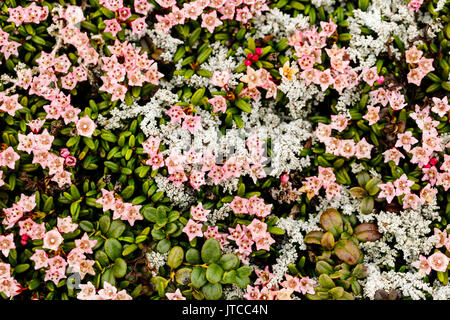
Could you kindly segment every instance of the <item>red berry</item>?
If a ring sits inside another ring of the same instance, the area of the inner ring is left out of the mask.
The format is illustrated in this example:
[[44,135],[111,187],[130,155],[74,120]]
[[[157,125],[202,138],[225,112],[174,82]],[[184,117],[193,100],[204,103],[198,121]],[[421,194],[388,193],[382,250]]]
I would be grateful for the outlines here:
[[252,55],[254,56],[250,59],[253,61],[258,61],[259,60],[259,56],[255,54],[256,55]]
[[252,58],[254,55],[255,54],[249,53],[248,52],[247,59],[252,59]]
[[246,59],[244,63],[246,66],[250,66],[252,63],[252,61],[248,59]]
[[259,57],[262,53],[262,49],[258,47],[258,48],[255,49],[255,52]]

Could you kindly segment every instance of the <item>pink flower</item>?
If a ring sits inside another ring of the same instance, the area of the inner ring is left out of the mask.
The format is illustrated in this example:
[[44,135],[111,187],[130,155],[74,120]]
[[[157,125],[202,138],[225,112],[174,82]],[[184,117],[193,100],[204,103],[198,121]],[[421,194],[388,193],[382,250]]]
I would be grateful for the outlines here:
[[389,149],[384,152],[383,151],[384,158],[384,162],[387,163],[390,161],[392,161],[397,165],[398,165],[401,158],[404,158],[404,155],[399,151],[395,148],[390,148],[392,149]]
[[362,138],[356,145],[356,150],[355,154],[356,158],[360,159],[363,158],[370,158],[371,156],[371,150],[372,150],[374,146],[368,143],[365,138]]
[[434,97],[432,99],[433,103],[433,107],[430,110],[436,113],[441,117],[442,117],[447,114],[450,109],[450,105],[449,105],[447,96],[446,96],[441,99]]
[[65,164],[70,167],[76,166],[75,165],[77,161],[76,158],[72,156],[67,156],[65,160]]
[[330,182],[325,186],[327,200],[331,200],[334,197],[340,198],[340,192],[342,188],[343,187],[335,182]]
[[70,151],[66,148],[62,148],[60,151],[60,156],[65,158],[70,155]]
[[413,266],[418,269],[419,269],[419,273],[428,275],[431,271],[431,267],[427,258],[422,255],[420,255],[419,258],[419,260],[412,263],[412,267]]
[[270,233],[267,233],[263,236],[261,236],[255,239],[256,249],[259,250],[263,250],[270,251],[270,245],[274,243],[275,243],[275,241],[270,235]]
[[372,125],[379,121],[380,117],[379,116],[380,107],[367,106],[368,111],[366,115],[365,115],[362,117],[368,121],[369,121],[369,125]]
[[0,250],[4,256],[8,257],[10,250],[15,249],[16,247],[14,241],[14,235],[11,233],[6,236],[2,235],[0,235]]
[[201,121],[201,116],[196,116],[186,115],[184,118],[182,125],[183,130],[184,129],[186,129],[192,134],[194,134],[197,130],[202,128]]
[[428,258],[428,262],[431,268],[432,269],[436,271],[444,272],[448,269],[447,268],[449,262],[449,258],[441,252],[437,251],[432,255]]
[[103,284],[103,289],[99,290],[98,293],[100,299],[103,300],[112,300],[116,298],[117,293],[117,289],[112,285],[106,281],[104,281]]
[[56,269],[48,269],[50,270],[46,270],[46,274],[44,280],[45,281],[53,281],[55,285],[58,285],[61,279],[67,278],[63,271]]
[[436,69],[433,67],[433,63],[434,59],[430,58],[428,59],[424,57],[423,57],[419,60],[418,64],[419,64],[418,68],[424,76],[430,72],[434,71]]
[[[423,52],[417,49],[416,46],[414,46],[409,49],[405,51],[406,62],[410,64],[414,64],[418,63],[423,54]],[[414,0],[410,1],[413,2],[414,2]]]
[[418,141],[417,139],[412,136],[412,132],[411,131],[407,131],[404,133],[399,133],[397,136],[398,139],[395,145],[395,147],[403,147],[404,150],[408,152],[410,151],[412,145],[416,144]]
[[75,242],[76,247],[83,251],[84,253],[89,254],[93,252],[92,249],[97,243],[97,240],[90,240],[89,237],[86,232],[85,232],[82,238],[80,239],[76,239]]
[[86,114],[83,118],[79,119],[76,125],[77,130],[77,134],[81,136],[92,137],[92,135],[97,127],[93,120],[87,115]]
[[422,80],[425,75],[422,69],[420,68],[416,68],[410,70],[407,76],[408,83],[410,83],[420,86]]
[[170,300],[186,300],[186,299],[181,293],[180,289],[178,287],[177,290],[173,293],[166,293],[166,297]]
[[442,231],[437,228],[434,228],[434,235],[438,237],[438,241],[435,246],[438,248],[445,246],[447,246],[449,242],[449,239],[447,234],[447,230]]
[[52,250],[56,251],[61,243],[62,243],[64,239],[63,238],[60,234],[57,229],[53,229],[53,230],[46,232],[43,239],[43,248]]
[[280,282],[281,286],[282,286],[285,288],[290,289],[294,291],[301,292],[300,287],[300,280],[298,277],[294,277],[288,274],[285,274],[286,281]]
[[325,91],[329,86],[333,85],[334,81],[334,80],[331,74],[331,70],[329,69],[324,70],[326,71],[316,71],[315,77],[315,83],[320,85],[321,89],[321,91]]
[[331,122],[330,127],[340,132],[341,132],[347,127],[348,123],[348,119],[344,115],[340,114],[336,115],[331,115]]
[[412,209],[416,210],[418,209],[420,204],[421,204],[421,200],[416,194],[410,193],[408,194],[406,194],[403,199],[403,209],[406,209],[411,207]]
[[131,17],[131,12],[130,8],[126,7],[122,7],[116,11],[120,20],[124,21]]
[[308,276],[306,276],[300,279],[299,288],[303,295],[304,294],[308,293],[310,294],[314,294],[315,292],[313,287],[316,283],[316,281],[311,279],[310,280]]
[[366,68],[368,67],[363,67],[363,70],[361,75],[363,80],[370,86],[373,86],[374,82],[378,79],[377,68],[378,67]]
[[116,19],[111,19],[109,20],[104,20],[106,27],[103,31],[104,32],[109,32],[113,35],[111,36],[116,36],[118,32],[120,32],[122,29],[121,25],[118,23]]
[[191,206],[191,208],[190,212],[193,219],[197,221],[202,221],[206,222],[207,220],[207,215],[212,211],[210,210],[203,209],[201,201],[197,206]]
[[15,162],[20,159],[20,157],[18,153],[16,153],[12,147],[8,147],[7,149],[1,152],[0,153],[0,166],[6,166],[11,169],[14,170],[15,166]]
[[7,112],[10,116],[14,117],[16,112],[17,111],[23,108],[23,107],[18,101],[18,94],[17,94],[10,96],[6,96],[3,98],[3,102],[0,106],[0,111]]
[[2,279],[9,278],[11,274],[11,268],[9,264],[7,263],[0,263],[0,279]]
[[145,21],[145,17],[143,17],[136,19],[131,22],[132,32],[132,34],[136,34],[139,36],[141,36],[146,28],[147,28],[147,25]]
[[218,113],[220,111],[224,113],[226,112],[227,108],[227,101],[224,97],[220,95],[217,95],[212,98],[206,101],[209,101],[207,102],[213,105],[213,111],[214,113]]
[[68,216],[64,218],[57,218],[57,227],[60,233],[68,233],[73,232],[78,228],[78,224],[76,224],[72,222],[72,217],[70,216]]
[[213,33],[215,28],[216,27],[222,25],[222,21],[217,18],[217,11],[214,10],[209,13],[203,13],[202,16],[202,22],[201,27],[207,28],[210,33]]
[[99,297],[96,294],[96,289],[94,285],[90,282],[86,283],[88,284],[80,284],[79,286],[81,290],[77,295],[77,299],[82,300],[98,300]]
[[189,178],[190,185],[195,189],[193,190],[198,190],[200,187],[201,186],[206,184],[205,179],[205,173],[201,171],[194,170],[192,171],[191,172]]
[[166,114],[170,116],[172,124],[173,123],[180,123],[181,125],[181,120],[186,116],[183,110],[180,106],[176,105],[172,106],[171,107],[169,110],[165,111]]
[[214,71],[210,81],[212,85],[224,88],[228,83],[230,80],[230,74],[228,70],[221,71],[215,70],[217,71]]
[[243,23],[247,23],[253,16],[249,10],[247,6],[246,6],[242,9],[237,9],[236,12],[236,16],[235,20]]
[[267,232],[267,224],[258,219],[253,219],[253,221],[247,226],[251,233],[252,237],[252,239],[257,239],[261,237],[265,237]]
[[411,11],[418,12],[423,2],[423,0],[411,0],[408,5],[408,6]]
[[189,241],[191,241],[196,237],[203,237],[202,229],[202,225],[200,224],[195,223],[191,218],[183,229],[183,232],[187,234],[189,239]]
[[353,139],[342,139],[339,148],[339,154],[344,157],[346,158],[350,158],[350,157],[355,155],[356,151],[356,147]]
[[399,196],[403,194],[409,194],[410,192],[410,188],[414,183],[414,181],[408,180],[408,178],[405,173],[400,178],[394,181],[394,185],[396,189],[396,196]]
[[258,278],[256,280],[254,284],[257,285],[261,285],[265,286],[266,284],[270,282],[271,278],[273,277],[273,273],[270,273],[269,268],[269,266],[266,266],[264,270],[256,269],[255,272]]
[[233,212],[237,214],[248,213],[248,209],[249,201],[248,199],[242,198],[238,196],[235,196],[232,202],[228,205],[233,211]]
[[380,194],[379,192],[378,198],[386,198],[387,202],[390,203],[391,203],[393,199],[396,195],[396,191],[394,185],[393,186],[392,182],[388,182],[385,184],[378,184],[378,186],[381,190]]
[[103,206],[103,210],[104,212],[111,209],[114,209],[116,200],[114,196],[114,191],[109,191],[105,189],[101,189],[102,195],[103,196],[96,200],[96,203],[100,204]]
[[320,27],[321,25],[322,30],[326,35],[327,37],[331,37],[329,36],[333,35],[337,28],[337,25],[333,22],[331,18],[330,19],[328,23],[323,21],[320,22]]

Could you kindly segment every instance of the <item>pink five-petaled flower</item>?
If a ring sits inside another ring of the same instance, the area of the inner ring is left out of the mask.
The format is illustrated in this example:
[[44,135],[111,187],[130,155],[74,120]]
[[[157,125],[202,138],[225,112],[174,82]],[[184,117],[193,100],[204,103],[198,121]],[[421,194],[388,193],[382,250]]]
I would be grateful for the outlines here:
[[388,182],[385,184],[378,184],[378,186],[381,190],[381,191],[378,196],[378,198],[386,198],[387,202],[390,203],[391,203],[396,194],[395,188],[392,182]]
[[0,153],[0,166],[6,166],[11,169],[14,170],[15,166],[15,162],[20,159],[20,157],[18,153],[16,153],[12,147],[8,147],[7,149],[1,152]]
[[217,95],[212,98],[208,100],[207,100],[213,107],[213,111],[214,113],[218,113],[220,111],[224,113],[226,112],[227,108],[227,102],[226,98],[220,95]]
[[201,27],[203,28],[207,28],[210,33],[213,33],[215,28],[223,24],[222,21],[217,18],[217,12],[218,11],[214,10],[209,13],[203,13],[202,16],[202,22]]
[[166,114],[170,116],[172,124],[173,123],[177,123],[181,124],[181,120],[186,116],[181,106],[177,105],[173,105],[169,110],[165,111]]
[[418,269],[419,269],[419,273],[428,275],[431,271],[431,267],[426,257],[422,255],[420,255],[419,258],[419,260],[412,263],[412,267],[413,266]]
[[60,233],[69,233],[74,231],[78,228],[78,224],[76,224],[72,222],[72,217],[70,216],[68,216],[64,218],[57,218],[57,227]]
[[75,242],[76,247],[82,250],[84,253],[89,254],[93,252],[92,249],[97,243],[97,240],[90,240],[88,234],[87,235],[86,231],[81,239],[76,239]]
[[224,88],[228,83],[230,80],[230,74],[228,70],[221,71],[215,70],[217,71],[214,71],[210,81],[212,85]]
[[367,106],[368,111],[366,115],[363,116],[363,118],[369,122],[369,125],[372,125],[376,123],[380,119],[379,115],[380,107]]
[[170,300],[186,300],[186,299],[182,294],[179,288],[177,288],[177,290],[173,293],[166,293],[166,297]]
[[201,116],[196,116],[186,115],[184,118],[182,125],[183,130],[184,129],[186,129],[192,134],[194,134],[197,130],[202,128],[201,121]]
[[282,286],[285,288],[290,289],[294,291],[301,292],[300,287],[300,280],[298,277],[294,277],[288,274],[285,274],[286,281],[280,282],[281,286]]
[[402,134],[400,132],[397,136],[398,139],[395,145],[395,147],[403,147],[404,150],[408,152],[411,150],[411,146],[417,143],[418,141],[417,139],[412,136],[412,132],[410,131],[406,131],[406,132]]
[[389,149],[384,152],[383,151],[384,158],[384,162],[387,163],[390,161],[392,161],[397,165],[398,165],[401,158],[404,158],[404,155],[399,151],[395,148],[390,148],[392,149]]
[[270,273],[269,268],[269,266],[266,266],[264,270],[256,269],[255,272],[258,278],[256,280],[254,284],[257,285],[261,285],[265,286],[270,281],[273,276],[273,273]]
[[108,282],[104,281],[103,285],[103,289],[99,290],[98,293],[100,299],[105,300],[114,300],[117,294],[117,288],[116,288]]
[[363,70],[361,75],[363,80],[370,86],[373,86],[374,82],[378,79],[377,68],[378,67],[366,68],[368,67],[363,67]]
[[45,233],[43,240],[43,244],[42,248],[48,249],[56,251],[61,243],[62,243],[64,239],[63,238],[56,228],[52,230]]
[[449,262],[449,258],[444,254],[442,252],[438,251],[439,252],[436,252],[428,258],[428,262],[431,268],[436,271],[444,272],[448,269],[447,268]]
[[202,229],[202,225],[200,224],[195,223],[191,218],[183,229],[183,232],[187,234],[190,242],[191,241],[197,237],[203,237]]
[[118,32],[120,32],[122,29],[120,25],[115,18],[110,20],[104,20],[106,27],[103,31],[104,32],[109,32],[113,35],[111,36],[116,36]]
[[92,137],[92,135],[97,127],[93,120],[87,115],[86,114],[83,118],[79,119],[76,125],[77,130],[77,134],[81,136]]
[[8,257],[10,250],[16,248],[14,241],[14,235],[11,233],[6,236],[2,235],[0,235],[0,250],[4,256]]
[[314,294],[315,292],[315,291],[313,287],[316,283],[316,281],[312,279],[311,279],[307,276],[304,277],[300,279],[299,287],[302,294],[307,294],[305,293]]
[[34,253],[30,258],[35,264],[35,270],[36,270],[47,267],[48,265],[48,257],[45,251],[40,249],[36,249]]
[[201,202],[196,206],[191,206],[191,208],[190,212],[193,219],[197,221],[202,221],[206,222],[207,220],[206,216],[211,212],[211,210],[207,210],[202,207],[202,203]]
[[408,4],[408,6],[411,11],[418,12],[423,2],[423,0],[411,0]]
[[370,158],[371,156],[371,151],[374,146],[368,143],[365,138],[363,138],[355,145],[356,149],[355,155],[357,159],[366,158]]
[[237,214],[248,213],[248,209],[249,201],[248,199],[242,198],[236,195],[231,203],[229,203],[229,207],[233,210],[233,212]]
[[447,234],[447,230],[442,231],[437,228],[434,228],[434,235],[438,237],[438,242],[435,244],[436,248],[441,248],[439,247],[447,246],[449,242],[449,239]]
[[97,198],[96,203],[101,204],[103,207],[103,211],[105,212],[111,209],[114,209],[116,200],[114,195],[114,191],[109,191],[105,189],[102,189],[101,192],[102,192],[102,196],[98,199]]
[[405,51],[406,62],[410,64],[414,64],[418,63],[423,54],[423,52],[417,49],[416,46],[414,46],[409,49]]
[[331,123],[330,125],[331,129],[334,129],[340,132],[341,132],[346,128],[348,124],[348,120],[347,117],[341,114],[337,114],[339,115],[331,115]]
[[396,196],[399,196],[403,194],[409,194],[410,192],[410,188],[414,183],[414,181],[409,180],[405,173],[400,178],[394,181],[394,185],[396,189]]
[[442,117],[447,114],[450,109],[450,105],[449,105],[447,96],[443,97],[445,98],[440,99],[436,97],[433,97],[432,100],[434,105],[433,106],[431,109],[434,113],[436,113],[441,117]]

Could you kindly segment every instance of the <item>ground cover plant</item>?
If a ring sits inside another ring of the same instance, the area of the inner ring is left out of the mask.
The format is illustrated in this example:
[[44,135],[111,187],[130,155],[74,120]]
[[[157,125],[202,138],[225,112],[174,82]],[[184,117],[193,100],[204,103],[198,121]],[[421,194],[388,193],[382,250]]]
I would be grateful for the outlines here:
[[450,215],[450,121],[450,1],[442,0],[132,0],[0,0],[0,297],[7,300],[94,300],[241,299],[258,300],[449,299],[450,237],[446,230]]

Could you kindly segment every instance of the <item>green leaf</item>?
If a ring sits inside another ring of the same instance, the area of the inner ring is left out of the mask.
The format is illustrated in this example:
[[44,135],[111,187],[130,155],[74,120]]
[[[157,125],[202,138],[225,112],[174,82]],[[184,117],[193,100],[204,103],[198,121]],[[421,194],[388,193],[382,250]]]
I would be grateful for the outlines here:
[[160,240],[157,245],[156,250],[160,253],[165,253],[169,251],[171,247],[171,241],[169,239],[165,238],[165,239]]
[[145,219],[151,222],[156,223],[157,217],[156,211],[157,212],[156,208],[147,206],[145,207],[144,207],[142,211],[142,215],[143,215]]
[[204,295],[206,300],[219,300],[222,296],[222,285],[219,283],[211,284],[213,283],[208,283],[202,287],[202,292]]
[[194,288],[200,288],[207,283],[206,275],[206,271],[203,267],[199,266],[197,266],[192,270],[191,277],[191,282]]
[[105,240],[104,249],[109,258],[114,261],[118,258],[121,257],[122,251],[122,246],[120,242],[116,239],[108,239],[106,241]]
[[226,253],[228,254],[225,254],[221,257],[219,262],[222,268],[226,271],[228,271],[234,269],[238,267],[240,263],[239,259],[235,254],[231,253]]
[[237,276],[242,278],[250,276],[252,272],[252,268],[248,266],[243,266],[237,269]]
[[167,265],[168,265],[173,269],[175,269],[181,265],[183,261],[184,257],[184,249],[179,246],[174,246],[170,251],[167,260]]
[[208,264],[211,263],[215,263],[220,260],[221,254],[221,249],[219,241],[213,238],[208,238],[203,245],[201,252],[201,256],[203,261]]
[[219,282],[222,278],[224,271],[220,266],[214,263],[209,265],[206,271],[206,277],[209,282],[214,284]]
[[114,263],[114,266],[112,267],[112,271],[115,278],[121,278],[125,276],[127,271],[127,263],[121,258],[117,258]]
[[99,220],[99,226],[102,233],[105,234],[107,233],[110,227],[111,223],[111,218],[107,215],[103,215]]
[[186,261],[191,264],[200,264],[201,262],[200,251],[195,248],[191,248],[187,250],[186,255]]
[[114,220],[110,225],[108,232],[106,233],[106,237],[111,238],[117,238],[121,236],[126,229],[127,226],[126,225],[123,221],[119,220]]

